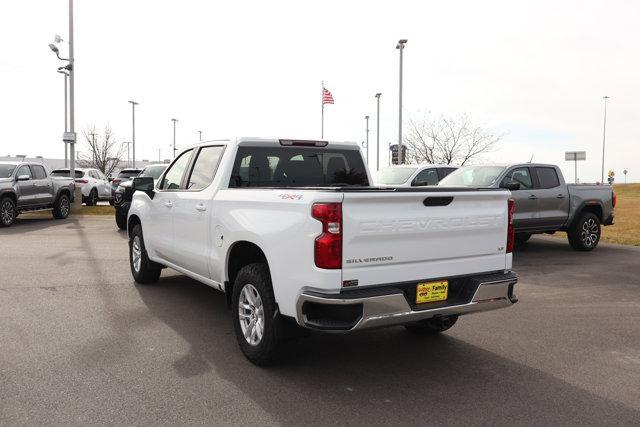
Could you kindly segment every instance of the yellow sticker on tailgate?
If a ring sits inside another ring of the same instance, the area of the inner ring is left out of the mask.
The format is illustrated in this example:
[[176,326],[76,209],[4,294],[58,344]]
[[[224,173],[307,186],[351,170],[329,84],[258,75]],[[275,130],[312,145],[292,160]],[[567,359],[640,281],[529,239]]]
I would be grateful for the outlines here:
[[427,282],[418,284],[416,290],[416,303],[419,304],[431,302],[443,301],[447,299],[448,295],[448,280],[443,281]]

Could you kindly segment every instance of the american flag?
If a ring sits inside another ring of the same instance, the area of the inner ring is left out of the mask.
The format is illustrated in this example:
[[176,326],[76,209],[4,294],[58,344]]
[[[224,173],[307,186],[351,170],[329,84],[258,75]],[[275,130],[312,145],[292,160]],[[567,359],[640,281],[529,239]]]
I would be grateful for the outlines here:
[[322,102],[323,105],[328,104],[334,104],[334,100],[332,95],[330,91],[323,87],[323,91]]

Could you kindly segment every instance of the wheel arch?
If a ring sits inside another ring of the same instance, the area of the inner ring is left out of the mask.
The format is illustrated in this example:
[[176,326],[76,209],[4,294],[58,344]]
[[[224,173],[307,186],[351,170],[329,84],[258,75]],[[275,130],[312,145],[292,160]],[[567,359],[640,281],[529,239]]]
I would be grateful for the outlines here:
[[570,226],[572,226],[581,218],[583,214],[589,212],[595,214],[598,218],[601,224],[604,220],[603,216],[604,214],[604,209],[600,201],[588,201],[583,203],[576,209],[575,214],[571,222]]
[[11,198],[16,206],[17,208],[17,203],[18,199],[16,193],[12,191],[5,191],[1,193],[0,194],[0,199],[6,197],[7,197]]
[[136,225],[141,225],[141,221],[137,214],[132,214],[128,217],[127,222],[127,233],[128,237],[131,237],[131,233],[133,229]]
[[245,240],[239,240],[232,244],[227,252],[225,264],[225,275],[226,279],[224,288],[228,307],[231,307],[231,299],[233,292],[233,286],[238,273],[244,266],[255,263],[265,263],[269,269],[268,260],[265,253],[259,245],[253,242]]

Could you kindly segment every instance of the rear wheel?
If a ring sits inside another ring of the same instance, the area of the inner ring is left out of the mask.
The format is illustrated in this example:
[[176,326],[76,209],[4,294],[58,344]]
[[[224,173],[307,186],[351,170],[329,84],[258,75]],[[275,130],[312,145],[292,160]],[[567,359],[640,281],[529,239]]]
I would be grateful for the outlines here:
[[12,198],[8,197],[0,198],[0,227],[7,227],[12,225],[17,215],[16,205]]
[[54,219],[65,219],[68,217],[70,210],[70,200],[68,195],[63,194],[55,201],[52,212]]
[[127,226],[127,215],[126,213],[122,213],[119,209],[115,209],[115,219],[117,227],[122,230],[126,230]]
[[568,240],[572,248],[579,251],[591,251],[598,245],[601,233],[601,227],[599,219],[596,215],[590,212],[587,212],[582,215],[579,220],[574,223],[567,232]]
[[130,268],[135,281],[141,284],[154,283],[158,281],[161,273],[162,266],[150,260],[148,257],[145,246],[141,226],[139,225],[134,226],[129,239]]
[[243,353],[248,360],[257,365],[266,365],[272,362],[275,358],[280,340],[280,324],[281,320],[276,307],[275,298],[273,294],[270,275],[267,263],[255,263],[243,267],[239,272],[234,283],[232,301],[234,327],[237,340]]
[[89,195],[86,199],[85,204],[86,202],[86,206],[93,206],[97,204],[98,200],[98,194],[96,189],[92,189]]
[[458,320],[458,316],[436,317],[404,325],[409,332],[420,335],[431,335],[443,332],[451,328]]

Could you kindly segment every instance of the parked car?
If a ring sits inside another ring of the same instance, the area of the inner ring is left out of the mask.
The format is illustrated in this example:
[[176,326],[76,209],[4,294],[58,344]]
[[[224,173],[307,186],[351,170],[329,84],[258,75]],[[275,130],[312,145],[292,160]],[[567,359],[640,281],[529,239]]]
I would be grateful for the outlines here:
[[601,225],[612,225],[614,221],[614,210],[617,196],[610,185],[566,184],[560,169],[556,165],[523,163],[523,164],[474,166],[466,166],[459,169],[441,181],[439,186],[464,186],[494,188],[506,188],[511,190],[515,203],[514,224],[517,242],[526,242],[532,234],[566,231],[570,245],[575,249],[581,251],[592,251],[598,244],[601,234]]
[[468,188],[446,189],[431,187],[404,189],[370,187],[371,179],[357,143],[243,138],[198,144],[181,152],[157,182],[151,177],[133,178],[134,191],[127,223],[131,272],[136,283],[158,282],[162,268],[169,267],[226,293],[239,346],[248,360],[259,365],[272,361],[282,337],[300,328],[334,332],[348,332],[367,328],[401,325],[418,334],[439,333],[453,326],[459,315],[510,306],[517,301],[513,290],[518,278],[511,270],[513,239],[511,220],[513,203],[509,191],[499,188],[483,191]]
[[121,183],[129,181],[134,177],[138,176],[142,169],[130,168],[126,168],[128,169],[123,169],[118,173],[116,177],[111,180],[111,185],[113,193]]
[[431,164],[413,165],[407,164],[405,165],[399,165],[389,166],[379,170],[374,179],[375,186],[410,187],[436,185],[441,180],[449,174],[458,168],[451,165],[437,165]]
[[[111,184],[106,177],[100,170],[92,168],[75,168],[75,181],[76,185],[80,186],[82,195],[82,202],[89,206],[96,205],[99,200],[108,201],[112,200]],[[64,177],[70,177],[70,170],[67,168],[56,169],[51,172],[51,176]]]
[[[133,194],[132,184],[132,180],[125,180],[119,184],[114,194],[115,219],[117,227],[123,230],[127,228],[127,216]],[[155,183],[167,168],[168,164],[155,164],[153,165],[149,165],[139,172],[137,176],[144,177],[152,177]]]
[[47,209],[52,209],[53,218],[64,219],[69,215],[71,204],[74,198],[75,184],[70,178],[58,178],[49,176],[44,165],[37,163],[15,162],[0,162],[0,227],[6,227],[11,226],[20,212]]

